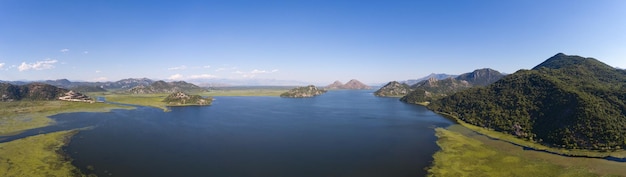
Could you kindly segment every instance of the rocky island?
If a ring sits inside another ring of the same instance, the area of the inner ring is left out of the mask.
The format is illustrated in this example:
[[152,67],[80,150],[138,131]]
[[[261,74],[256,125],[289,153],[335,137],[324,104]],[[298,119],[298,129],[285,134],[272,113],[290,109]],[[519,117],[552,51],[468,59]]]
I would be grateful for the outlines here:
[[310,86],[303,87],[299,87],[292,89],[287,92],[281,94],[280,97],[296,98],[300,98],[313,97],[327,92],[327,91],[323,89],[319,89],[313,85],[308,85]]
[[183,92],[176,92],[167,96],[163,101],[163,102],[167,103],[168,106],[181,106],[196,105],[200,105],[202,106],[211,104],[213,99],[211,97],[207,98],[203,98],[202,96],[198,95],[190,95]]

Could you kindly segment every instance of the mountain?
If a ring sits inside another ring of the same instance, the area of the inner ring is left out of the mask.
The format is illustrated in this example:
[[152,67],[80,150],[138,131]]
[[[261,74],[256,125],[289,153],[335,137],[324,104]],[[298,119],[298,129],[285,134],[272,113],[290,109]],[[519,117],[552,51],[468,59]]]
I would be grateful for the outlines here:
[[331,84],[325,87],[327,89],[343,89],[344,84],[343,83],[339,81],[336,81]]
[[424,102],[429,102],[435,99],[449,95],[458,91],[466,89],[472,87],[470,83],[464,80],[458,80],[454,78],[448,78],[441,80],[436,80],[435,78],[431,78],[431,79],[420,82],[410,87],[414,90],[399,100],[409,103],[418,104]]
[[81,85],[77,85],[79,86],[74,86],[67,89],[69,89],[78,92],[83,92],[81,93],[90,92],[106,92],[107,90],[100,87],[95,86]]
[[398,96],[403,96],[407,94],[411,91],[410,86],[404,83],[400,83],[396,81],[393,81],[388,83],[384,86],[378,90],[374,92],[375,97],[376,96],[391,97]]
[[198,95],[190,95],[183,92],[176,92],[167,96],[167,97],[162,101],[165,102],[170,106],[192,105],[209,105],[211,104],[213,99],[211,97],[207,98],[203,98],[202,96]]
[[127,78],[129,79],[124,79],[114,82],[108,82],[101,85],[100,87],[106,89],[127,89],[139,86],[147,86],[153,83],[155,81],[145,78]]
[[326,89],[371,89],[371,87],[366,85],[359,81],[355,79],[353,79],[351,80],[345,84],[343,84],[339,81],[335,81],[335,82],[327,86],[326,85]]
[[530,70],[521,70],[509,75],[494,83],[485,87],[474,88],[458,92],[450,96],[435,100],[429,105],[430,109],[452,115],[465,122],[475,125],[514,135],[521,138],[541,143],[548,146],[575,149],[623,149],[626,145],[626,88],[626,71],[613,68],[595,59],[559,53],[543,62]]
[[132,88],[126,91],[127,92],[133,94],[142,94],[165,93],[172,93],[184,91],[185,92],[197,92],[206,91],[200,87],[193,84],[182,81],[167,82],[163,81],[156,81],[147,86],[141,85]]
[[483,69],[478,69],[472,72],[459,75],[454,79],[467,81],[474,86],[485,86],[495,82],[505,76],[505,75],[501,73],[498,71],[489,68],[485,68]]
[[327,92],[327,91],[323,89],[319,89],[313,85],[308,85],[310,86],[302,87],[298,87],[290,90],[286,92],[281,94],[280,97],[298,98],[313,97]]
[[24,85],[19,86],[6,83],[0,83],[0,101],[8,101],[31,100],[57,100],[59,97],[64,96],[65,93],[69,92],[69,90],[61,88],[47,84],[41,83],[32,83]]
[[477,86],[484,86],[493,83],[505,76],[501,73],[493,69],[486,68],[482,69],[478,69],[471,72],[462,74],[454,78],[449,77],[445,79],[439,80],[432,78],[417,83],[411,86],[412,91],[405,96],[401,98],[401,101],[416,104],[427,102],[443,97],[447,96],[462,90]]
[[441,80],[443,79],[456,77],[456,75],[452,75],[441,73],[437,74],[435,73],[431,73],[430,75],[417,79],[404,81],[400,83],[404,83],[408,85],[413,85],[418,83],[419,82],[433,78],[437,80]]

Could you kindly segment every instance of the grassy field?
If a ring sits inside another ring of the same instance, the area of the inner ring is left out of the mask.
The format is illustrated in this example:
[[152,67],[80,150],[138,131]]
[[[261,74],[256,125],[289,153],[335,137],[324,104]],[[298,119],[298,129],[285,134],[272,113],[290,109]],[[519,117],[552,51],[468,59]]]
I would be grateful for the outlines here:
[[[504,142],[483,137],[482,141],[473,137],[466,136],[463,132],[468,133],[473,131],[466,129],[464,131],[460,125],[454,125],[459,126],[450,130],[439,128],[435,129],[438,139],[437,144],[442,148],[434,156],[434,161],[431,168],[428,171],[430,176],[440,177],[481,176],[618,176],[614,174],[626,174],[626,165],[616,162],[612,162],[600,159],[580,158],[565,157],[547,153],[532,151],[525,151],[520,147]],[[486,143],[489,139],[494,142]]]
[[49,116],[62,113],[73,112],[106,112],[112,109],[132,109],[132,107],[100,103],[66,102],[68,101],[17,101],[13,102],[0,102],[0,135],[14,134],[24,130],[46,126],[54,122],[47,117]]
[[65,157],[59,153],[62,147],[76,131],[72,131],[70,130],[33,136],[5,143],[0,143],[0,176],[9,177],[24,177],[28,176],[32,177],[41,176],[55,176],[60,177],[83,176]]

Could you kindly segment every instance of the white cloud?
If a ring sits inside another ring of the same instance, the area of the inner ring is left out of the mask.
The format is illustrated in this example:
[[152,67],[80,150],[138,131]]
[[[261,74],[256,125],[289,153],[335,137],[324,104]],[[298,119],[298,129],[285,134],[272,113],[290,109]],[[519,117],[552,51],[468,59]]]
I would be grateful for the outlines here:
[[253,74],[257,74],[272,73],[279,71],[276,69],[269,71],[263,70],[259,70],[255,69],[253,70],[249,73]]
[[183,75],[179,74],[173,74],[175,75],[171,75],[171,76],[167,78],[170,80],[179,80],[183,78]]
[[187,66],[183,65],[180,66],[168,68],[168,70],[183,70],[187,68]]
[[64,53],[69,52],[69,49],[65,48],[63,49],[61,49],[60,52]]
[[95,73],[100,73],[101,71],[100,70],[96,70]]
[[192,75],[187,78],[191,79],[204,79],[215,78],[218,76],[207,74],[202,74],[198,75]]
[[54,64],[58,62],[57,60],[46,59],[46,60],[41,61],[37,61],[34,63],[30,63],[22,62],[22,63],[18,68],[19,71],[25,71],[33,69],[34,70],[42,70],[55,68],[54,67],[53,63]]
[[0,69],[2,69],[5,65],[5,63],[0,63]]
[[207,68],[207,69],[211,67],[210,65],[205,65],[207,66],[203,66],[203,68]]
[[87,51],[82,52],[85,54],[86,54],[90,53]]
[[228,68],[219,68],[215,70],[217,72],[229,70],[234,70],[238,68],[236,67],[232,67]]

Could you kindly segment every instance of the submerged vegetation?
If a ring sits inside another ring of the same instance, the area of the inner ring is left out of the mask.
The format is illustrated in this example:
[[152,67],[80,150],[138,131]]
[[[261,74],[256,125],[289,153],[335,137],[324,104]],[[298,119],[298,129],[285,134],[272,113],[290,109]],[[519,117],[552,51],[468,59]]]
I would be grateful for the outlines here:
[[[482,141],[467,136],[461,133],[441,128],[436,128],[437,143],[442,149],[435,154],[433,163],[429,171],[429,176],[437,177],[478,176],[602,176],[616,176],[624,173],[624,164],[598,159],[579,158],[575,159],[541,152],[527,151],[513,145],[508,144],[486,144],[485,141],[491,140],[487,138]],[[501,141],[493,140],[502,143]]]
[[69,139],[76,131],[69,130],[67,131],[63,131],[39,135],[28,137],[4,143],[0,143],[0,176],[11,177],[15,177],[28,176],[32,177],[41,176],[55,176],[60,177],[81,176],[85,176],[67,160],[61,152],[61,147],[64,146]]

